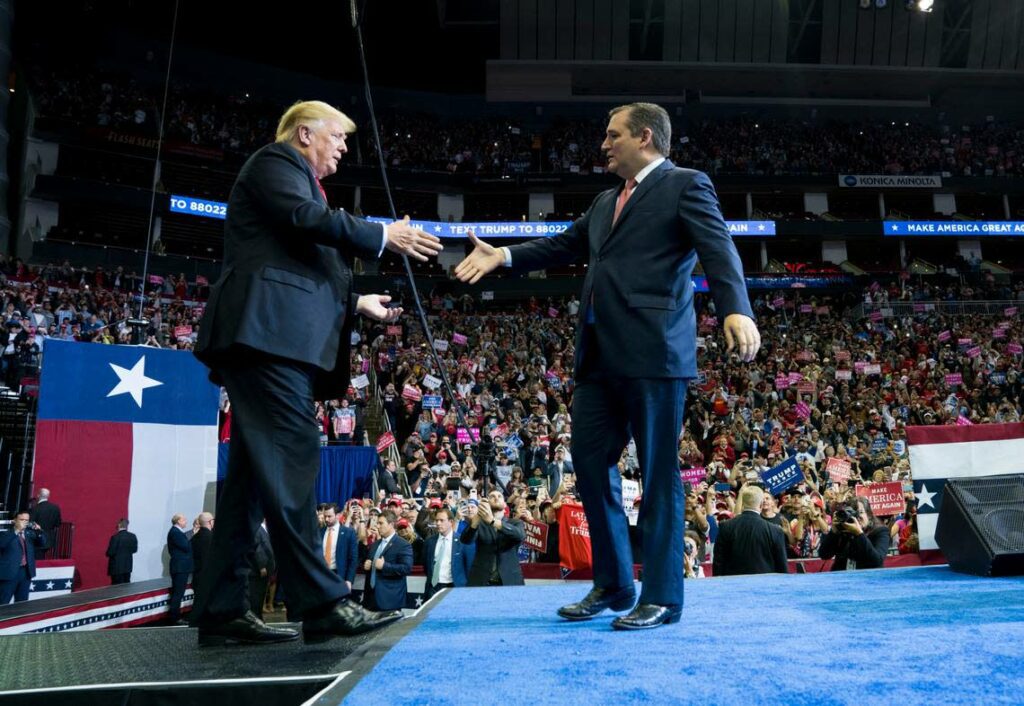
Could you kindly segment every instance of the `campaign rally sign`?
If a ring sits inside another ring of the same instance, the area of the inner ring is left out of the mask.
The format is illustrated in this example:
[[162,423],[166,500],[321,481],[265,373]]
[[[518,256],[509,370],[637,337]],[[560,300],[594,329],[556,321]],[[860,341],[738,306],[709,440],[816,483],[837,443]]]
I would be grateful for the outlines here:
[[972,345],[973,341],[971,338],[958,338],[958,346],[963,347],[968,347]]
[[631,526],[636,526],[638,520],[639,510],[635,500],[640,496],[640,486],[638,482],[632,480],[622,479],[622,502],[624,511]]
[[863,371],[864,375],[877,375],[881,374],[881,368],[880,364],[870,364],[864,366]]
[[351,386],[356,389],[362,389],[368,387],[370,383],[367,374],[362,374],[352,378],[350,382]]
[[386,335],[391,336],[401,336],[403,331],[402,325],[390,325],[386,327]]
[[468,339],[465,335],[458,333],[453,333],[451,340],[453,344],[458,345],[466,345]]
[[[470,443],[470,434],[464,427],[457,427],[457,443],[462,444],[466,444]],[[474,442],[479,441],[480,435],[479,429],[474,427],[470,430],[472,433],[472,438]]]
[[796,372],[790,372],[788,376],[789,381],[791,386],[803,380],[803,374]]
[[438,389],[442,383],[441,379],[436,377],[429,374],[426,374],[423,379],[423,385],[427,387],[432,390]]
[[424,395],[422,401],[422,407],[425,409],[436,409],[443,406],[443,399],[441,395]]
[[1007,352],[1013,355],[1019,355],[1024,353],[1024,347],[1019,343],[1008,343],[1006,349],[1007,347]]
[[491,290],[481,291],[481,301],[494,301],[494,291]]
[[885,437],[879,436],[873,440],[871,448],[872,452],[876,453],[885,450],[888,446],[888,441]]
[[856,485],[856,496],[861,497],[867,497],[874,516],[890,516],[902,513],[905,508],[905,502],[903,494],[902,483],[898,482],[889,482],[887,483],[860,484]]
[[775,385],[776,389],[784,389],[789,388],[790,384],[788,376],[777,376],[775,380]]
[[381,453],[389,447],[395,444],[396,440],[393,433],[390,431],[386,431],[379,436],[376,446],[377,452]]
[[849,351],[845,350],[836,350],[835,353],[835,359],[838,361],[848,361],[851,359],[851,355]]
[[835,376],[837,380],[843,380],[847,381],[852,380],[852,371],[848,370],[836,370]]
[[807,304],[802,304],[799,308],[800,313],[813,313],[814,309],[813,305]]
[[937,340],[940,342],[942,342],[950,340],[952,336],[951,331],[946,330],[938,333]]
[[777,495],[789,488],[803,481],[803,475],[794,456],[790,457],[780,464],[760,474],[767,491],[773,495]]
[[989,375],[989,382],[996,385],[1001,385],[1005,384],[1007,379],[1005,373],[999,372],[994,372]]
[[834,484],[841,483],[845,483],[849,480],[851,473],[851,465],[849,460],[832,457],[828,459],[824,469],[828,472],[829,478]]
[[408,385],[403,387],[402,397],[412,401],[419,401],[422,397],[422,393],[418,388]]
[[686,469],[681,469],[680,472],[681,480],[684,482],[688,482],[692,485],[696,485],[705,480],[706,476],[706,469],[703,467],[694,467]]
[[548,535],[549,526],[544,522],[531,520],[524,523],[524,529],[525,533],[524,544],[530,548],[538,552],[543,553],[547,551]]
[[436,351],[441,352],[446,352],[449,348],[449,341],[444,339],[434,339],[434,347]]
[[869,319],[873,322],[879,322],[883,320],[883,316],[881,311],[874,311],[869,314]]
[[830,312],[830,307],[826,305],[824,306],[820,306],[816,307],[816,315],[828,315]]
[[798,392],[803,393],[813,394],[816,390],[816,386],[815,382],[809,380],[805,380],[797,383],[797,388]]
[[945,381],[948,386],[961,385],[962,383],[962,373],[951,373],[946,375],[945,376]]
[[184,338],[191,336],[193,330],[191,325],[184,325],[175,327],[174,332],[174,336],[179,339]]
[[1018,307],[1008,307],[1003,310],[1004,315],[1008,317],[1015,316],[1018,311]]
[[804,402],[801,401],[795,405],[794,411],[798,417],[804,420],[809,419],[811,411],[809,406]]
[[980,346],[973,346],[966,351],[966,355],[970,358],[974,358],[979,356],[981,352]]
[[166,577],[164,556],[169,519],[175,512],[196,513],[203,508],[208,488],[217,481],[217,429],[219,389],[207,380],[207,369],[189,352],[127,345],[103,346],[49,339],[41,375],[35,442],[34,480],[37,486],[58,489],[62,514],[75,522],[73,556],[83,589],[108,585],[106,548],[118,518],[131,518],[131,530],[138,538],[138,551],[134,557],[133,580],[142,581]]
[[781,307],[785,305],[785,299],[782,297],[775,297],[772,301],[772,306],[777,307],[775,308]]

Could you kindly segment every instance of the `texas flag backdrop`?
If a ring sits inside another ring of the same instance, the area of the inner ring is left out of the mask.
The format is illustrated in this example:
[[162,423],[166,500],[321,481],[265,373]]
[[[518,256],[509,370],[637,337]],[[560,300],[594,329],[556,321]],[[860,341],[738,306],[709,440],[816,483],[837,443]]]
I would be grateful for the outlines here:
[[217,425],[219,390],[207,380],[207,370],[188,352],[136,346],[89,344],[51,340],[46,343],[41,374],[34,470],[34,487],[48,487],[66,522],[74,523],[73,555],[84,589],[109,584],[105,550],[119,518],[127,517],[140,547],[134,558],[133,582],[166,576],[166,538],[172,514],[180,511],[190,520],[203,510],[208,487],[215,487],[217,466]]

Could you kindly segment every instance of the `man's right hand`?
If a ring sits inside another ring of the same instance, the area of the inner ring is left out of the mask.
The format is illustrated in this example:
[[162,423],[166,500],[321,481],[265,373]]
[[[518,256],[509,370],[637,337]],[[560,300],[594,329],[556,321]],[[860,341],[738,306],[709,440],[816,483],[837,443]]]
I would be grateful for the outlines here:
[[407,255],[421,261],[427,261],[429,256],[435,256],[444,249],[438,238],[421,230],[411,227],[410,219],[407,215],[403,220],[393,222],[387,225],[386,249],[396,253]]
[[502,250],[491,246],[477,238],[473,232],[469,230],[468,235],[475,249],[461,262],[455,267],[455,275],[460,281],[475,284],[480,279],[505,263],[505,258]]

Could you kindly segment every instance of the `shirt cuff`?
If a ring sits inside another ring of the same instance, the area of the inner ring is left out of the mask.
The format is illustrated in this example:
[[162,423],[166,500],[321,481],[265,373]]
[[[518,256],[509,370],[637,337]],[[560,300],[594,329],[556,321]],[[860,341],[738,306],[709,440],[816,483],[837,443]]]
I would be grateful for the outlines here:
[[509,248],[502,246],[501,249],[504,255],[504,267],[512,267],[512,262],[511,253]]
[[382,239],[380,248],[378,252],[378,258],[380,258],[386,246],[387,240],[387,223],[381,223],[382,231]]

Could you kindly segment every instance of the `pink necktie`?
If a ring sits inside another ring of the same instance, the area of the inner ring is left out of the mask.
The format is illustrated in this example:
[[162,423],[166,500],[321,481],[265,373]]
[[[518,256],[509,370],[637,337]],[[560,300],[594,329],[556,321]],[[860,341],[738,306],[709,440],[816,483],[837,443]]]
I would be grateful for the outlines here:
[[624,206],[630,197],[637,184],[636,178],[632,178],[627,181],[623,189],[620,193],[617,199],[613,219],[613,225],[616,223]]

